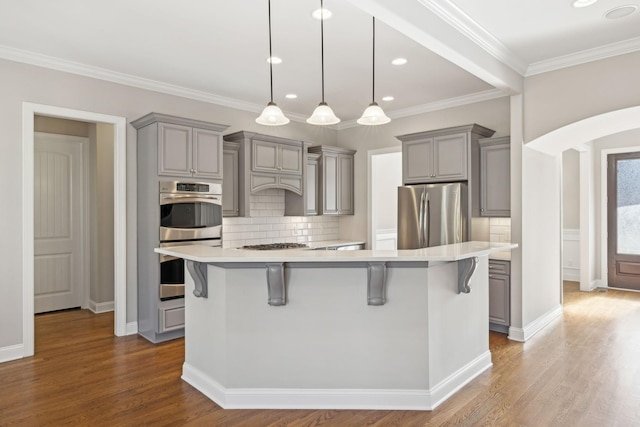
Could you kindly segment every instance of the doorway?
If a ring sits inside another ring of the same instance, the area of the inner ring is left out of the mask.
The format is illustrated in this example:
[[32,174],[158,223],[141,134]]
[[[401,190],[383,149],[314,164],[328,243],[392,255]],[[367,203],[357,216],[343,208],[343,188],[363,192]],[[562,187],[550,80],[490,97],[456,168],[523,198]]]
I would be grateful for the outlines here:
[[402,185],[402,156],[401,147],[395,147],[384,149],[368,151],[369,189],[369,241],[372,242],[371,249],[384,250],[395,250],[397,246],[397,187]]
[[607,211],[607,228],[608,232],[607,251],[608,264],[607,275],[609,287],[621,288],[640,291],[640,220],[640,157],[640,152],[609,154],[607,158],[607,190],[608,194]]
[[88,196],[86,171],[88,138],[50,133],[36,132],[34,142],[34,296],[34,313],[40,313],[82,307],[84,286],[87,282],[86,272],[88,264],[87,225],[87,212],[84,206]]
[[34,272],[34,181],[35,141],[34,120],[36,115],[99,123],[111,124],[114,128],[113,145],[113,171],[114,181],[113,185],[114,215],[113,227],[114,253],[114,335],[121,336],[137,332],[137,326],[134,322],[130,328],[127,324],[126,290],[126,118],[66,108],[24,102],[22,110],[22,147],[23,155],[22,198],[24,218],[22,224],[22,264],[23,324],[23,357],[33,356],[34,352]]

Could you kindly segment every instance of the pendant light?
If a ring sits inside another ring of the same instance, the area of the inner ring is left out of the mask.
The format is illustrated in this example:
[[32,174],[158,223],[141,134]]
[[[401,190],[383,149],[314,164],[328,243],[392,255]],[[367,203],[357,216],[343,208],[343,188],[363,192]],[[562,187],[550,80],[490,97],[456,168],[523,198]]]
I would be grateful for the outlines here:
[[269,58],[270,82],[270,101],[265,108],[260,116],[255,120],[258,124],[270,126],[278,126],[287,124],[290,120],[284,115],[282,111],[273,101],[273,87],[272,64],[272,47],[271,24],[271,0],[268,0],[269,39]]
[[372,70],[373,68],[372,79],[372,101],[364,111],[362,117],[357,120],[357,123],[363,125],[380,125],[389,123],[391,119],[387,117],[382,109],[375,101],[375,17],[373,17],[373,63]]
[[[330,125],[339,123],[340,119],[335,114],[325,101],[324,96],[324,54],[323,41],[324,37],[323,32],[323,24],[325,15],[321,11],[321,56],[322,78],[322,99],[320,103],[313,112],[312,116],[307,119],[307,123],[315,125]],[[321,5],[320,10],[324,11],[323,0],[321,0]]]

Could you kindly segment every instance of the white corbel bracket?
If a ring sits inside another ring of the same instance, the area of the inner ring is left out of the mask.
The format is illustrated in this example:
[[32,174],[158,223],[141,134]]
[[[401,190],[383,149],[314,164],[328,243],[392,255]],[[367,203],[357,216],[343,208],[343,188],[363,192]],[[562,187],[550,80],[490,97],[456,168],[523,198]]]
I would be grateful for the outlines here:
[[207,272],[207,266],[205,263],[195,262],[197,261],[186,260],[186,265],[189,272],[194,282],[195,288],[193,294],[197,297],[208,298]]
[[268,304],[272,306],[281,306],[286,305],[286,294],[284,272],[284,263],[266,263],[266,268],[268,291]]
[[464,259],[457,261],[458,265],[458,293],[470,293],[471,289],[469,285],[470,280],[477,267],[478,261],[478,257],[473,257]]
[[386,304],[386,262],[371,262],[373,263],[367,263],[368,276],[367,299],[367,305],[378,306]]

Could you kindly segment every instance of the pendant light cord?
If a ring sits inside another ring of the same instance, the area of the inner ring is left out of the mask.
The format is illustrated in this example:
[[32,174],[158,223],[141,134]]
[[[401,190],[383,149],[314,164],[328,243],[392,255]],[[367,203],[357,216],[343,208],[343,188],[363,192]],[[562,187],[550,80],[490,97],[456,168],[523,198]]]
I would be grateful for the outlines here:
[[372,103],[375,102],[375,17],[373,17],[373,39],[372,70],[373,70],[372,75]]
[[323,33],[323,23],[325,18],[325,14],[323,4],[323,0],[321,0],[321,70],[322,92],[322,101],[323,105],[325,103],[324,92],[325,92],[324,85],[324,51],[323,42],[324,38]]
[[273,59],[272,52],[271,19],[271,0],[269,0],[268,3],[268,18],[269,26],[268,24],[269,32],[269,55],[270,77],[270,98],[272,104],[273,102],[273,86],[272,65]]

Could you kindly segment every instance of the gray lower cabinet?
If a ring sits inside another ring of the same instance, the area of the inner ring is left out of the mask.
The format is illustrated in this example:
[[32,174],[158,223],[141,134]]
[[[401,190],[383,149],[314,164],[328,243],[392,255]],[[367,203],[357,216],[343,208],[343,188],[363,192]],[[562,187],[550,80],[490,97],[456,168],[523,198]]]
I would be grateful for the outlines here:
[[510,136],[484,139],[479,140],[480,154],[480,215],[490,217],[510,217]]
[[222,153],[221,134],[228,126],[155,113],[151,113],[131,122],[132,126],[137,130],[137,292],[138,333],[153,343],[160,342],[184,336],[184,298],[160,301],[160,257],[153,249],[160,246],[159,238],[160,218],[159,193],[159,182],[170,176],[178,180],[188,176],[188,181],[220,179],[222,175]]
[[319,212],[324,215],[354,215],[354,159],[355,151],[331,146],[313,146],[309,148],[309,153],[320,154],[319,163],[319,182],[318,189],[320,197],[318,198],[319,204]]
[[238,192],[239,178],[238,173],[240,144],[233,142],[229,142],[225,141],[223,147],[223,167],[224,173],[222,189],[223,199],[223,216],[228,217],[239,216]]
[[500,260],[490,260],[489,261],[489,329],[497,332],[508,333],[508,329],[510,325],[510,261]]

